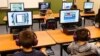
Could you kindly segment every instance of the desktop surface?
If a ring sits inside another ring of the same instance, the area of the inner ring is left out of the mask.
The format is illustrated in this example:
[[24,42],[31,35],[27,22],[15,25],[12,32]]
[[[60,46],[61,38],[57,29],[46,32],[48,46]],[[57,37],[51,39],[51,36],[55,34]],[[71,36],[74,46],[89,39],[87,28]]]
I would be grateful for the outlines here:
[[[12,50],[16,50],[20,49],[20,47],[16,45],[15,39],[14,41],[13,38],[13,34],[2,34],[4,35],[0,35],[0,52],[11,51]],[[42,31],[38,31],[34,32],[36,33],[38,41],[38,45],[34,47],[39,47],[44,46],[53,45],[57,43],[46,33],[48,32]],[[44,38],[44,36],[45,36],[45,37]]]
[[64,34],[62,30],[56,29],[58,30],[47,30],[48,33],[55,41],[56,42],[59,44],[68,42],[72,42],[73,40],[73,36],[72,35],[68,35]]
[[[47,32],[55,41],[56,42],[59,44],[68,42],[68,43],[73,41],[73,35],[64,34],[62,30],[58,29],[56,30],[47,30]],[[97,39],[100,38],[100,29],[99,29],[94,26],[88,26],[84,28],[90,29],[89,30],[91,34],[91,38],[93,39]]]

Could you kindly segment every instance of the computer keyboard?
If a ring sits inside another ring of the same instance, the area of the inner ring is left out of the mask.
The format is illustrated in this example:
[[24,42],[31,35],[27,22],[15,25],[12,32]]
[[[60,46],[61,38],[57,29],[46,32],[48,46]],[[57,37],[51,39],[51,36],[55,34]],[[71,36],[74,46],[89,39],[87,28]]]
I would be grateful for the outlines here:
[[87,11],[83,13],[87,14],[93,14],[95,12],[93,11]]

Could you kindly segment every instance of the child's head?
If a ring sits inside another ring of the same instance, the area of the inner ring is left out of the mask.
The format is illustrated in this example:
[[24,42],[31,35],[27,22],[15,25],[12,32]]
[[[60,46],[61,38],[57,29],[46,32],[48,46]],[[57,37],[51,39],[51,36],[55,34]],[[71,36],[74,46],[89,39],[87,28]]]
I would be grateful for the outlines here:
[[27,30],[25,30],[19,33],[19,42],[20,46],[23,46],[25,48],[29,48],[33,46],[37,45],[38,42],[36,34],[34,32]]
[[77,41],[88,41],[90,38],[90,31],[89,30],[85,28],[80,28],[82,29],[77,29],[74,34],[74,40]]
[[77,9],[77,7],[74,3],[71,7],[71,9]]

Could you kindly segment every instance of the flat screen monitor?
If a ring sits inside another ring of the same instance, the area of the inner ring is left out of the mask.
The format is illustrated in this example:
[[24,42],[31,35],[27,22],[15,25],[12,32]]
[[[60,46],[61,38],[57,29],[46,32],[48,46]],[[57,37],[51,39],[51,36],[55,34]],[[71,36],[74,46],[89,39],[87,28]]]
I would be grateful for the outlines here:
[[24,11],[24,3],[10,3],[10,10],[13,11]]
[[60,23],[75,23],[79,22],[79,10],[61,10],[60,13]]
[[29,11],[25,11],[21,12],[8,12],[8,16],[7,14],[8,19],[8,23],[9,27],[20,26],[28,26],[32,25],[32,13]]
[[72,2],[63,2],[62,9],[71,9],[71,8],[73,4]]
[[84,5],[84,9],[92,9],[94,4],[93,2],[85,2]]
[[42,10],[48,10],[46,9],[50,8],[50,3],[48,2],[40,2],[39,5],[39,9]]

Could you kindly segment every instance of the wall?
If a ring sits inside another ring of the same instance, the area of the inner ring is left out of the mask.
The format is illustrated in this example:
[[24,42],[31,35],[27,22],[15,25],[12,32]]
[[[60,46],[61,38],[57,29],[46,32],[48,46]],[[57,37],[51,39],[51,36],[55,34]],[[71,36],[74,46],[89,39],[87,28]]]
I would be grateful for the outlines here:
[[54,10],[52,11],[56,13],[57,11],[58,13],[61,8],[62,4],[62,0],[43,0],[46,2],[51,2],[51,9]]
[[100,9],[100,0],[92,0],[90,1],[94,2],[94,7],[93,9],[97,15],[98,11],[99,7]]
[[76,0],[76,4],[78,8],[78,9],[83,10],[83,8],[85,0]]

